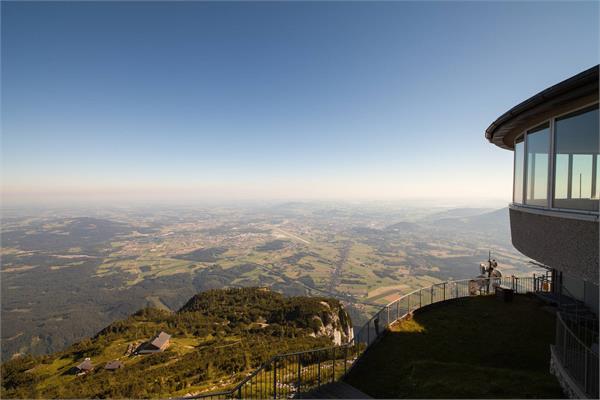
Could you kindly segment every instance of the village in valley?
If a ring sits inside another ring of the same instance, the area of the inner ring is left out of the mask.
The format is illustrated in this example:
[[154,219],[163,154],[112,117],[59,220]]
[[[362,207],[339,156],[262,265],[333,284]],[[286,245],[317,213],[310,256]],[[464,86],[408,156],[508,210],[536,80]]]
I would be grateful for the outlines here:
[[[79,339],[95,333],[117,319],[125,317],[146,306],[175,311],[194,294],[208,289],[226,287],[261,286],[290,295],[331,296],[344,302],[355,324],[360,324],[379,307],[414,289],[444,280],[470,278],[491,249],[505,275],[531,273],[531,266],[510,244],[506,209],[420,207],[397,205],[355,205],[324,203],[286,203],[265,206],[111,209],[91,212],[87,210],[55,210],[44,212],[7,213],[2,229],[2,311],[5,324],[2,333],[2,349],[4,357],[31,352],[37,354],[60,350]],[[36,293],[44,294],[44,301],[31,300]]]

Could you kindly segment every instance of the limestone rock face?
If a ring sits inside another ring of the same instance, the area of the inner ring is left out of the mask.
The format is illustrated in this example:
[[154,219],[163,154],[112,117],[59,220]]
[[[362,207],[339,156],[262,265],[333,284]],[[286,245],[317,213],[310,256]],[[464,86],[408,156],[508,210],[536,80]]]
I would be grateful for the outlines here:
[[240,323],[247,327],[264,329],[281,327],[294,328],[294,333],[292,337],[305,335],[317,338],[329,338],[334,344],[339,345],[347,343],[353,339],[353,329],[351,320],[342,303],[337,299],[325,297],[301,296],[286,297],[267,288],[230,288],[206,291],[196,295],[181,308],[179,312],[197,312],[219,318],[226,322],[232,329],[236,324]]
[[314,333],[310,335],[316,337],[327,336],[337,345],[348,343],[353,339],[353,329],[350,317],[341,303],[337,302],[333,303],[334,302],[321,301],[322,310],[319,314],[312,317]]

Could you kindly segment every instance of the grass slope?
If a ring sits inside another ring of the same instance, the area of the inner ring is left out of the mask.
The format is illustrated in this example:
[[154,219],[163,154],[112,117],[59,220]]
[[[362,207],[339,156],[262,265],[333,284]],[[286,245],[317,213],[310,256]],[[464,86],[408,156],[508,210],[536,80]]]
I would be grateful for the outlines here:
[[549,373],[550,345],[554,340],[555,316],[544,310],[537,300],[524,296],[516,296],[513,303],[503,303],[490,296],[465,299],[457,302],[440,305],[415,315],[413,319],[400,322],[392,327],[391,332],[369,351],[348,377],[348,382],[365,393],[378,398],[562,398],[563,394],[555,378]]

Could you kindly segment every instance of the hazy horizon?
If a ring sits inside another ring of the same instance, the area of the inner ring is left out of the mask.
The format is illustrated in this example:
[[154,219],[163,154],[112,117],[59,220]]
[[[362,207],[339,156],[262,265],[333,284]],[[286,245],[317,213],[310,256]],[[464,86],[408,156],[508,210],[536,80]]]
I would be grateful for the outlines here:
[[476,199],[458,198],[440,199],[434,198],[378,199],[361,200],[343,199],[314,199],[300,198],[278,199],[271,198],[249,199],[196,199],[184,200],[146,199],[142,198],[115,200],[116,198],[92,200],[84,198],[79,201],[62,199],[55,201],[50,200],[9,202],[5,201],[0,205],[0,212],[44,210],[67,211],[67,210],[100,212],[107,209],[145,209],[149,210],[158,209],[199,209],[222,208],[226,209],[278,207],[297,204],[301,205],[335,209],[348,207],[357,209],[384,208],[410,209],[415,208],[447,209],[470,208],[479,208],[498,209],[507,207],[509,203],[501,199]]
[[484,137],[486,127],[508,109],[543,89],[598,63],[598,3],[527,2],[483,3],[342,3],[66,2],[62,3],[2,2],[2,201],[5,206],[88,204],[192,203],[202,201],[274,201],[299,200],[395,201],[429,199],[450,203],[508,203],[511,199],[512,153],[489,144]]

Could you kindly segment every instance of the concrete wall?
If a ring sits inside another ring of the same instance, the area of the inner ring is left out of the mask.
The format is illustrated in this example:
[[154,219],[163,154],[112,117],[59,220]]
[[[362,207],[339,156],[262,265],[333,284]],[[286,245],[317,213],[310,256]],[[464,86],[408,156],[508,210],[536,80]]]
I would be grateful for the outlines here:
[[510,213],[512,244],[523,254],[539,262],[568,274],[569,276],[585,280],[597,284],[599,280],[599,226],[598,221],[583,220],[556,216],[542,215],[522,209],[510,208]]

